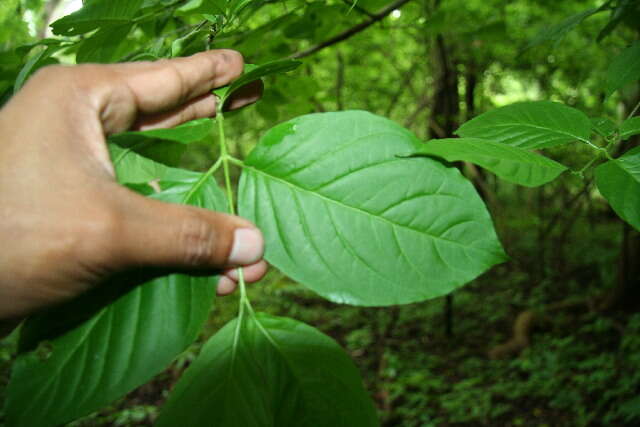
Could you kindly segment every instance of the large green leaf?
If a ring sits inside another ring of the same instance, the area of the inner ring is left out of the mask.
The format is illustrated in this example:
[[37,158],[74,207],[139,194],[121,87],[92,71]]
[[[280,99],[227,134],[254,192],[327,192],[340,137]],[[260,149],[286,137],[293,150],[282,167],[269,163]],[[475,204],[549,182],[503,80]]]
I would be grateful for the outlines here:
[[[128,162],[143,161],[148,158],[167,165],[173,166],[177,164],[187,144],[195,143],[204,141],[211,137],[213,126],[213,120],[206,118],[202,118],[188,122],[173,128],[142,131],[135,132],[131,131],[114,135],[109,138],[110,142],[119,146],[136,152],[145,157],[130,161]],[[117,161],[118,155],[113,160]]]
[[636,147],[617,159],[606,162],[596,168],[595,173],[596,183],[600,192],[608,201],[617,214],[636,229],[640,231],[640,147]]
[[388,305],[414,302],[443,295],[463,285],[505,258],[484,205],[471,184],[454,168],[449,168],[430,158],[404,158],[419,149],[420,142],[413,134],[389,120],[362,111],[350,111],[302,116],[272,128],[262,139],[246,160],[240,183],[239,198],[240,214],[254,221],[263,231],[266,239],[266,258],[283,272],[332,301],[360,305]]
[[81,9],[54,22],[51,26],[54,34],[69,36],[82,34],[96,29],[110,26],[123,25],[131,22],[131,20],[136,14],[144,2],[143,0],[94,0],[86,3]]
[[462,125],[455,133],[461,136],[485,139],[527,149],[536,149],[556,146],[577,140],[588,142],[592,125],[590,119],[580,111],[558,103],[546,101],[533,101],[513,104],[487,112]]
[[292,319],[275,317],[260,313],[231,321],[207,342],[198,358],[182,377],[171,394],[155,426],[175,426],[196,427],[210,425],[218,427],[262,427],[266,426],[289,427],[368,427],[378,425],[374,408],[362,385],[362,381],[354,364],[335,341],[311,327]]
[[[6,412],[8,426],[57,426],[99,409],[147,381],[163,369],[180,353],[194,341],[207,318],[213,302],[217,277],[191,277],[177,274],[146,281],[132,272],[119,280],[114,280],[66,305],[27,321],[22,330],[20,354],[14,365],[8,392]],[[161,192],[152,194],[155,199],[180,203],[201,174],[156,166],[163,170],[167,181],[160,180]],[[205,208],[224,210],[224,196],[213,180],[205,183],[190,202]],[[134,165],[140,163],[135,153],[129,152],[120,164],[117,172],[129,167],[127,158],[131,158]]]
[[233,92],[250,83],[270,75],[279,74],[294,70],[301,65],[300,61],[286,59],[284,60],[278,60],[259,65],[250,64],[246,64],[244,74],[230,84],[214,90],[213,93],[220,97],[220,104],[223,105]]
[[632,117],[626,120],[621,124],[620,129],[620,136],[622,140],[628,139],[634,135],[640,134],[640,116],[635,116],[637,117]]
[[640,42],[636,42],[613,59],[607,71],[606,91],[608,96],[617,90],[632,82],[640,79]]
[[455,138],[449,139],[432,140],[421,146],[417,153],[439,157],[449,161],[468,161],[484,168],[494,173],[502,179],[521,185],[531,187],[542,185],[553,180],[566,170],[565,166],[550,159],[523,149],[491,141],[473,138]]

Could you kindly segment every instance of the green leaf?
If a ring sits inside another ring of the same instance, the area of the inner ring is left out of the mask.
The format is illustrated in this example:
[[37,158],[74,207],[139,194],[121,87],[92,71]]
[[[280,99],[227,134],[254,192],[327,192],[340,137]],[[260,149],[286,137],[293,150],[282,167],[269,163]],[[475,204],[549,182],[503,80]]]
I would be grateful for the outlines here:
[[165,166],[149,159],[138,155],[131,155],[132,149],[124,149],[114,144],[108,144],[112,162],[115,166],[118,180],[120,184],[142,184],[151,181],[163,179],[169,169]]
[[617,125],[610,119],[605,117],[598,117],[596,118],[591,118],[592,128],[596,133],[605,138],[609,138],[614,136],[618,129]]
[[[206,118],[191,121],[169,129],[157,129],[145,131],[131,132],[126,132],[114,135],[109,138],[109,142],[116,144],[121,147],[134,151],[143,156],[143,163],[145,157],[167,165],[173,166],[178,163],[182,155],[187,144],[202,142],[211,136],[213,125],[213,120]],[[117,162],[116,157],[112,161]]]
[[82,34],[100,28],[111,26],[123,25],[131,22],[131,21],[143,4],[143,0],[95,0],[85,3],[81,9],[54,22],[51,26],[54,34],[69,36]]
[[227,4],[227,0],[190,0],[176,10],[176,15],[180,16],[181,15],[206,14],[217,15],[226,15]]
[[193,49],[190,49],[199,42],[204,41],[211,33],[207,30],[199,30],[190,32],[184,36],[173,41],[171,45],[171,56],[176,57],[188,53],[193,53]]
[[425,155],[431,155],[442,158],[448,161],[468,161],[491,171],[504,180],[517,184],[530,187],[540,186],[555,179],[568,168],[550,159],[523,149],[491,141],[472,138],[446,139],[432,140],[421,146],[417,153]]
[[527,149],[540,149],[565,144],[577,140],[588,143],[592,125],[590,120],[585,114],[578,110],[559,103],[544,101],[533,101],[513,104],[487,112],[463,124],[455,133],[460,136],[485,139]]
[[637,0],[620,0],[617,4],[608,1],[603,4],[602,8],[611,8],[612,12],[609,18],[609,22],[605,26],[599,33],[596,40],[599,43],[610,34],[625,20],[628,22],[638,17],[638,11],[633,9],[637,7]]
[[369,427],[378,425],[375,408],[364,389],[358,372],[352,361],[335,341],[313,328],[295,320],[259,313],[231,321],[206,343],[200,355],[184,374],[169,397],[155,425],[159,427],[214,425],[218,427],[260,427],[267,426],[290,427]]
[[76,56],[76,63],[114,63],[118,61],[123,54],[122,50],[125,45],[127,37],[133,26],[130,22],[126,24],[100,29],[97,33],[86,39],[81,43]]
[[640,147],[636,147],[617,159],[606,162],[596,168],[595,173],[596,183],[598,188],[601,193],[608,201],[615,212],[624,220],[633,226],[636,230],[640,230]]
[[607,71],[606,86],[606,92],[608,96],[630,83],[640,79],[640,41],[635,43],[613,59]]
[[[29,319],[22,329],[21,352],[14,364],[7,395],[6,417],[8,425],[19,427],[58,426],[101,408],[149,380],[168,366],[174,358],[195,340],[208,316],[215,296],[216,277],[192,277],[176,274],[150,280],[133,271],[126,274],[51,312]],[[163,167],[157,164],[157,169],[164,169],[165,180],[158,183],[162,190],[151,197],[171,202],[180,202],[202,174]],[[210,180],[204,184],[191,201],[194,205],[222,211],[225,205],[223,194],[214,181]],[[123,168],[130,168],[139,163],[137,154],[129,152],[117,168],[119,177]],[[127,164],[131,158],[133,165]]]
[[471,184],[454,168],[449,168],[430,158],[404,158],[419,149],[420,141],[407,130],[384,118],[360,111],[304,115],[273,128],[265,134],[245,162],[239,189],[239,214],[252,220],[263,230],[266,240],[266,259],[283,272],[332,301],[366,306],[409,303],[444,295],[465,284],[505,258],[484,205]]
[[640,116],[635,116],[637,117],[632,117],[626,120],[621,124],[620,129],[620,136],[622,140],[628,140],[631,136],[635,135],[640,134]]
[[20,90],[27,80],[36,70],[47,64],[47,60],[56,52],[60,50],[63,47],[61,45],[51,44],[42,49],[36,54],[30,58],[20,71],[14,84],[14,94]]
[[558,42],[563,38],[572,30],[583,22],[584,20],[598,12],[599,12],[604,8],[592,8],[570,16],[555,26],[541,30],[530,42],[525,49],[527,49],[551,41]]
[[220,98],[220,105],[223,105],[233,92],[250,83],[270,75],[279,74],[291,71],[300,66],[302,62],[294,60],[284,59],[286,60],[278,60],[259,65],[246,64],[244,74],[229,85],[216,89],[212,92]]
[[239,14],[244,8],[250,4],[251,3],[256,1],[254,0],[230,0],[229,3],[229,13],[231,16],[235,16]]

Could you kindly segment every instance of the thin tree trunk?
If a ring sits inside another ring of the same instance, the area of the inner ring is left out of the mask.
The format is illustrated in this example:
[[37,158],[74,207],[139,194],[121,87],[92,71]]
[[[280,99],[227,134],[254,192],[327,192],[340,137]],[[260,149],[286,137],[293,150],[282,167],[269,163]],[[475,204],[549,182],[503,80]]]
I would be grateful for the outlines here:
[[46,37],[46,33],[49,26],[49,22],[53,14],[56,10],[61,4],[64,0],[48,0],[45,4],[42,14],[41,21],[41,25],[37,32],[38,39],[43,39]]

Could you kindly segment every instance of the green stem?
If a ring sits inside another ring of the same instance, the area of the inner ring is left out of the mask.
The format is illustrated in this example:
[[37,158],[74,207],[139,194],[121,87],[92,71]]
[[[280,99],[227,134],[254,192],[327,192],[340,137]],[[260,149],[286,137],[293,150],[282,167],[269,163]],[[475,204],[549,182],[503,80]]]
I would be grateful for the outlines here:
[[202,175],[200,179],[193,185],[183,200],[183,204],[188,204],[193,196],[201,187],[219,168],[223,162],[222,156],[212,165],[206,173]]
[[236,215],[232,188],[229,170],[229,158],[224,129],[224,117],[222,112],[217,112],[216,121],[218,123],[218,127],[220,142],[220,157],[222,160],[224,174],[225,184],[227,195],[229,211],[232,215]]
[[599,153],[591,159],[587,164],[580,169],[576,171],[571,171],[572,174],[576,175],[582,179],[584,179],[584,174],[585,170],[589,168],[596,160],[600,158],[601,153]]
[[[236,163],[240,161],[232,157],[228,154],[228,149],[225,136],[224,127],[224,116],[221,110],[216,114],[216,122],[218,123],[218,127],[220,142],[220,158],[222,161],[227,196],[229,207],[229,212],[234,216],[236,212],[230,176],[229,167],[230,162]],[[240,290],[240,298],[239,317],[243,318],[245,305],[252,314],[253,312],[246,291],[246,286],[243,274],[242,268],[238,268],[238,282]]]
[[[579,140],[585,143],[590,147],[600,154],[604,155],[608,160],[613,160],[607,149],[607,148],[596,145],[589,140],[585,139],[581,139]],[[610,144],[606,146],[609,147]]]

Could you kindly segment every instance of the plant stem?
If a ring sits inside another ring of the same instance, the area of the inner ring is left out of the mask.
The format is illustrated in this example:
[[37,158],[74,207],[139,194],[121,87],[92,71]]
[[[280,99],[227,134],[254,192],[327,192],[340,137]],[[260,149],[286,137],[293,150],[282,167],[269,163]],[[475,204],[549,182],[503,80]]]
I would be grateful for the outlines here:
[[[585,139],[578,139],[583,142],[600,154],[604,155],[608,160],[613,160],[607,149],[608,148],[598,146],[589,140]],[[610,144],[606,146],[608,147]]]
[[192,186],[190,190],[185,197],[182,204],[188,204],[188,203],[194,195],[206,181],[208,179],[214,174],[223,162],[222,156],[220,157],[198,181]]
[[[232,215],[236,215],[234,199],[229,170],[229,163],[231,162],[236,163],[238,160],[231,157],[228,152],[224,130],[224,117],[222,112],[220,107],[216,117],[216,122],[218,123],[218,127],[220,142],[220,160],[221,158],[224,173],[225,185],[229,207],[229,211]],[[241,319],[244,314],[244,307],[246,306],[253,315],[253,311],[246,293],[246,288],[242,268],[238,268],[238,282],[240,290],[240,299],[239,316]]]
[[224,117],[222,112],[218,112],[216,116],[216,122],[218,123],[218,127],[220,142],[220,157],[222,160],[224,174],[225,184],[227,195],[229,211],[232,215],[236,215],[232,188],[231,183],[229,169],[229,158],[224,129]]
[[627,118],[627,120],[634,116],[636,112],[640,109],[640,100],[635,106],[630,113]]

